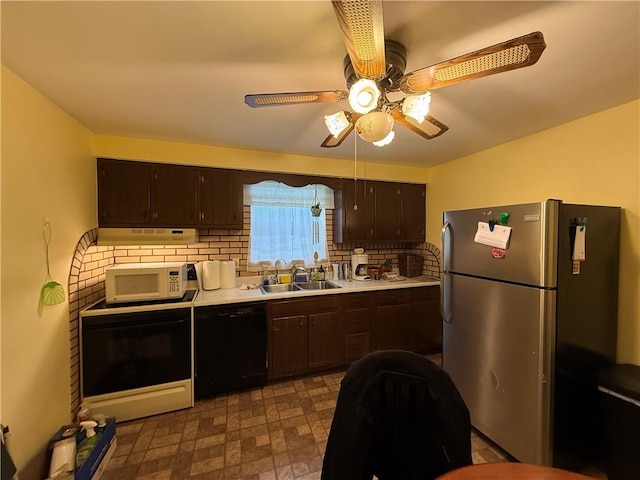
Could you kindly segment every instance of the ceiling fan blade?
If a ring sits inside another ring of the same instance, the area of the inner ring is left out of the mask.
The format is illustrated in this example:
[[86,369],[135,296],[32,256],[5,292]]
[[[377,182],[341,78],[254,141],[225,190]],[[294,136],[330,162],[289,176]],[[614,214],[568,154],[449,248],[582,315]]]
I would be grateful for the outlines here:
[[331,1],[339,24],[342,31],[347,51],[354,69],[358,77],[379,80],[384,77],[386,70],[382,1]]
[[331,148],[339,146],[349,135],[354,129],[355,124],[351,123],[347,128],[340,133],[338,137],[335,137],[330,133],[327,138],[322,142],[321,147],[327,148]]
[[460,56],[404,75],[400,82],[400,89],[406,93],[421,93],[465,81],[532,65],[537,62],[546,46],[542,32],[533,32],[527,35],[513,39]]
[[348,98],[348,92],[337,90],[335,91],[325,91],[303,92],[284,93],[258,94],[245,95],[245,103],[254,108],[310,103],[337,102]]
[[422,123],[419,123],[412,118],[403,114],[400,108],[394,108],[389,112],[396,121],[412,131],[427,139],[432,139],[445,133],[450,128],[434,118],[428,115]]

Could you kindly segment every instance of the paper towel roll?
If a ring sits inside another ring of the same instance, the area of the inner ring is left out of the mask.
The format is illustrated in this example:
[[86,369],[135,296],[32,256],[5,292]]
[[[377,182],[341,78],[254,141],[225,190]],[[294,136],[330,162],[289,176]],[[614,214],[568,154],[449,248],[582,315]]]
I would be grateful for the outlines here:
[[236,288],[236,281],[235,262],[231,260],[232,261],[220,261],[220,276],[221,288],[223,289]]
[[203,272],[203,290],[213,290],[221,288],[221,270],[220,261],[215,260],[213,261],[205,261],[202,268]]

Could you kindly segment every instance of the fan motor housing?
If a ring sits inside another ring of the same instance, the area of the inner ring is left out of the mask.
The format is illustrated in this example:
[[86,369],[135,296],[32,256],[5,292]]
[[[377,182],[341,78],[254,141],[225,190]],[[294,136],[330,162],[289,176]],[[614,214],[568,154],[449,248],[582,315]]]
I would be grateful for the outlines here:
[[[388,91],[398,91],[400,80],[404,74],[406,66],[406,50],[405,46],[398,42],[390,39],[385,39],[385,59],[387,67],[385,77],[378,83]],[[345,81],[349,90],[354,83],[360,79],[355,72],[351,61],[349,55],[346,55],[343,61]]]

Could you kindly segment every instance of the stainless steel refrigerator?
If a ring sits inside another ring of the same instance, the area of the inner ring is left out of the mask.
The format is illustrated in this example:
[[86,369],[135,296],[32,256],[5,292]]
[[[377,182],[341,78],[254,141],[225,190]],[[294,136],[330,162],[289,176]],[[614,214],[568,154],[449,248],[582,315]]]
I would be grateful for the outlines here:
[[453,380],[470,410],[473,426],[516,459],[523,462],[577,469],[594,461],[601,453],[596,370],[615,362],[616,349],[620,208],[566,204],[556,199],[542,202],[443,212],[442,264],[443,366]]

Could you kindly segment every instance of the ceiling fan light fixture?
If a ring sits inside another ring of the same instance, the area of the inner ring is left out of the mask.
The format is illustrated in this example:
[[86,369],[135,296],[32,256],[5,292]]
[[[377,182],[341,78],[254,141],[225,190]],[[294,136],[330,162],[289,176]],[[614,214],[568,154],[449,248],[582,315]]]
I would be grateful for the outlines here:
[[340,111],[330,115],[325,115],[324,118],[325,123],[330,133],[336,138],[347,128],[350,126],[350,122],[346,115],[344,111]]
[[402,103],[402,113],[407,116],[410,117],[420,124],[422,124],[428,113],[431,99],[431,95],[429,91],[421,95],[411,95],[405,98]]
[[371,111],[377,107],[381,93],[375,82],[369,79],[364,78],[357,81],[351,88],[349,94],[349,103],[353,110],[359,113],[365,114]]
[[387,136],[381,140],[376,142],[372,142],[373,145],[380,147],[386,146],[392,142],[395,136],[395,133],[392,129]]
[[357,132],[361,138],[368,142],[379,142],[386,138],[393,130],[394,120],[392,116],[385,112],[379,111],[374,111],[364,115],[357,120],[355,126]]

